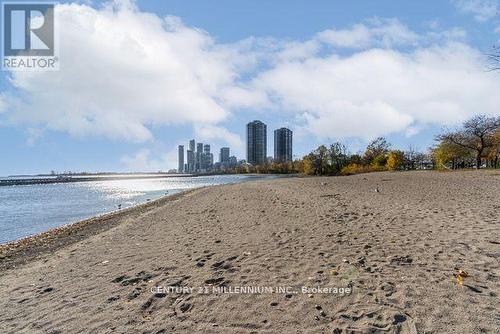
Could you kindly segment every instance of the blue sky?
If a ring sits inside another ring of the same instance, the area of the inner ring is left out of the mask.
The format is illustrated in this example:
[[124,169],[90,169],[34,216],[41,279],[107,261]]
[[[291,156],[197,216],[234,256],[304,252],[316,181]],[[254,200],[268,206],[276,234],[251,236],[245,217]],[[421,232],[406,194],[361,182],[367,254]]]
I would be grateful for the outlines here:
[[146,0],[142,1],[79,2],[59,7],[61,69],[56,73],[38,73],[31,75],[0,72],[0,175],[39,173],[55,171],[149,171],[176,167],[176,147],[193,137],[212,144],[213,151],[228,145],[239,158],[244,158],[245,123],[258,118],[268,124],[268,153],[272,152],[272,130],[285,125],[294,130],[294,155],[301,156],[321,144],[339,140],[347,143],[353,152],[360,150],[370,138],[384,134],[395,147],[406,149],[410,144],[422,150],[432,145],[434,135],[445,127],[452,127],[476,113],[498,114],[500,74],[485,72],[484,54],[500,40],[499,4],[492,0],[448,1],[231,1]]

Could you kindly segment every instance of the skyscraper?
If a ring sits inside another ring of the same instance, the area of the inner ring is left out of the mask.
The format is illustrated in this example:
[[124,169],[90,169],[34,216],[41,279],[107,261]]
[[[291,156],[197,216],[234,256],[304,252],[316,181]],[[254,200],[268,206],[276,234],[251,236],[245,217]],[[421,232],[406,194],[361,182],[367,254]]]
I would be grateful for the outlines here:
[[183,145],[179,145],[178,148],[178,168],[177,172],[179,173],[183,173],[184,169],[184,147]]
[[203,167],[203,143],[197,143],[196,148],[196,150],[195,172],[200,172]]
[[287,128],[281,128],[274,131],[274,160],[278,162],[287,162],[292,161],[292,131]]
[[220,163],[224,166],[225,166],[229,163],[230,151],[229,147],[222,147],[220,150]]
[[187,168],[186,172],[192,173],[195,172],[195,152],[191,150],[187,150]]
[[195,171],[195,140],[193,139],[189,141],[189,151],[188,149],[186,153],[187,159],[187,167],[185,171],[186,172],[190,173],[194,173]]
[[212,169],[213,163],[213,156],[210,151],[210,146],[209,144],[205,144],[203,147],[203,159],[202,157],[203,164],[202,169],[203,167],[204,171],[209,171]]
[[258,165],[266,163],[267,149],[267,126],[262,121],[256,120],[247,124],[247,162],[254,165]]

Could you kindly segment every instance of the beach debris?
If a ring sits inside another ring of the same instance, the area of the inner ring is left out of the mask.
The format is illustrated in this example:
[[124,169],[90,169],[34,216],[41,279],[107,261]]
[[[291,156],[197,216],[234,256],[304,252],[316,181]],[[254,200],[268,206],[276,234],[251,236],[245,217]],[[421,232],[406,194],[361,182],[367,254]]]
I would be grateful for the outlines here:
[[321,184],[322,186],[326,186],[328,184],[326,182],[322,182]]
[[376,187],[375,190],[376,193],[379,193],[380,191],[378,187]]
[[43,294],[44,293],[48,293],[54,291],[54,288],[52,287],[48,287],[44,289],[40,292]]
[[465,271],[460,269],[456,274],[455,272],[455,276],[457,280],[457,284],[462,286],[464,278],[470,277],[469,276],[468,272]]
[[103,261],[102,260],[101,264],[106,264],[110,262],[107,260]]
[[245,256],[247,256],[251,255],[251,252],[243,252],[244,257]]

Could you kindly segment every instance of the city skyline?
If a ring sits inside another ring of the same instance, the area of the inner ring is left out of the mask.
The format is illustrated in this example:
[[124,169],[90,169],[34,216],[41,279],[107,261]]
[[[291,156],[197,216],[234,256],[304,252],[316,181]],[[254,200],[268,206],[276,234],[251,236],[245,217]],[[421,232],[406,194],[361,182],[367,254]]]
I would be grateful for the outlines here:
[[293,160],[292,149],[293,151],[292,131],[285,127],[274,130],[274,156],[267,156],[267,125],[259,120],[255,120],[246,124],[247,132],[246,145],[247,147],[246,158],[239,160],[237,156],[230,156],[230,147],[221,147],[219,153],[219,159],[217,163],[214,163],[214,156],[210,149],[210,144],[196,142],[195,138],[189,141],[189,149],[184,154],[184,145],[178,145],[178,162],[177,173],[207,173],[221,171],[226,169],[233,168],[241,164],[261,165],[271,162],[289,162]]

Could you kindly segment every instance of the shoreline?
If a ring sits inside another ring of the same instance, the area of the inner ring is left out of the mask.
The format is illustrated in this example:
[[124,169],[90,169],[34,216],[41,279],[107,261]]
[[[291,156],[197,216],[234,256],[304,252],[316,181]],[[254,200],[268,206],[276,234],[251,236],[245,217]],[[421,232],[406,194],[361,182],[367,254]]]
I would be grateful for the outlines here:
[[126,208],[91,217],[90,218],[70,223],[39,233],[19,239],[0,244],[0,277],[8,270],[42,258],[60,249],[83,240],[89,237],[106,231],[122,223],[122,219],[130,217],[136,217],[147,211],[183,197],[207,187],[202,187],[183,191],[169,195],[165,195],[157,199],[139,204]]
[[[57,227],[54,227],[47,230],[6,242],[0,244],[0,270],[4,268],[3,264],[5,257],[9,257],[10,251],[19,248],[19,245],[41,242],[39,240],[51,239],[49,235],[57,235],[61,233],[72,233],[72,229],[78,229],[80,225],[83,226],[89,224],[99,223],[99,221],[105,221],[122,218],[127,215],[133,213],[136,209],[153,208],[158,205],[164,204],[169,197],[173,200],[185,194],[187,194],[196,190],[211,187],[225,185],[223,184],[213,185],[179,191],[171,194],[163,195],[156,199],[147,201],[133,205],[133,206],[117,210],[106,212],[80,220],[76,220]],[[273,177],[265,178],[265,176],[273,176],[272,174],[260,175],[262,174],[240,174],[248,177],[248,180],[243,180],[237,183],[241,183],[257,181],[251,178],[262,179],[273,179]],[[274,175],[276,178],[293,177],[288,175],[286,176],[279,175]],[[205,176],[211,175],[194,175],[194,177]],[[216,174],[219,175],[231,175],[229,174]],[[152,178],[164,178],[156,176]],[[185,177],[192,176],[186,174]]]

